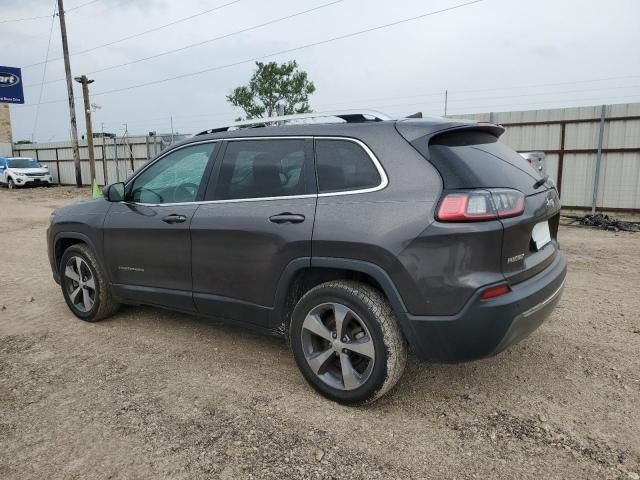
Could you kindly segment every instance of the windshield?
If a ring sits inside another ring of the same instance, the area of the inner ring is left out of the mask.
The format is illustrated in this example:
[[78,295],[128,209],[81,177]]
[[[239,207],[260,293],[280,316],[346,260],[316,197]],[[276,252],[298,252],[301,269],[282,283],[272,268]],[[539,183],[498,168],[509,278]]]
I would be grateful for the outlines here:
[[31,159],[9,159],[7,162],[9,168],[38,168],[42,166],[35,160]]

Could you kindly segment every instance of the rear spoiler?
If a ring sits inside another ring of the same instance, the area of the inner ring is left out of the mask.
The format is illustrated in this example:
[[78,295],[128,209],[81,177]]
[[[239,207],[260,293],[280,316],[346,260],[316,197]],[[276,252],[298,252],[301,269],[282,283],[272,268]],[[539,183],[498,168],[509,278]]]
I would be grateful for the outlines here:
[[[410,143],[418,149],[418,145],[427,146],[434,137],[442,134],[456,131],[471,130],[488,132],[498,138],[505,132],[505,128],[501,125],[485,122],[478,122],[463,120],[445,120],[440,124],[427,123],[419,120],[408,119],[397,121],[395,125],[398,132]],[[419,149],[420,153],[428,156],[428,148],[423,149]]]

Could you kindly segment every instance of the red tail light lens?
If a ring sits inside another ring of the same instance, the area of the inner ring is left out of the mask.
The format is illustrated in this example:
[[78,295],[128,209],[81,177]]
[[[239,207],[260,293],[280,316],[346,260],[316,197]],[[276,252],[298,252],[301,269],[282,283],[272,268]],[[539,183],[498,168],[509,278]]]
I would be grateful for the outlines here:
[[484,290],[481,295],[481,300],[487,300],[501,296],[506,294],[510,292],[510,288],[507,284],[503,284],[497,286],[491,287]]
[[441,201],[437,216],[438,220],[444,222],[477,221],[513,217],[522,214],[524,210],[525,198],[520,191],[508,189],[493,189],[491,190],[480,190],[460,192],[448,194]]
[[524,212],[525,198],[524,194],[520,191],[508,189],[495,189],[491,191],[491,196],[497,212],[500,218],[508,218],[520,215]]

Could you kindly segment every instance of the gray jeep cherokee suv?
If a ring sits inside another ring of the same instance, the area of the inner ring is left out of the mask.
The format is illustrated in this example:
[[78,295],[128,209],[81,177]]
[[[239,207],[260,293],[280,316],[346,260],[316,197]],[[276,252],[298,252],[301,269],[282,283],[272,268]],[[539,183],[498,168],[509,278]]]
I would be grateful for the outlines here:
[[120,304],[151,305],[222,319],[285,336],[304,378],[320,393],[340,403],[360,404],[378,399],[401,378],[409,348],[422,361],[459,362],[494,355],[527,336],[546,319],[561,296],[567,265],[557,241],[560,206],[557,189],[519,155],[497,140],[504,130],[498,125],[436,118],[392,120],[376,113],[332,114],[333,122],[209,130],[169,148],[121,183],[105,187],[105,198],[82,202],[54,211],[48,231],[48,249],[53,274],[71,311],[82,320],[97,321],[115,313]]

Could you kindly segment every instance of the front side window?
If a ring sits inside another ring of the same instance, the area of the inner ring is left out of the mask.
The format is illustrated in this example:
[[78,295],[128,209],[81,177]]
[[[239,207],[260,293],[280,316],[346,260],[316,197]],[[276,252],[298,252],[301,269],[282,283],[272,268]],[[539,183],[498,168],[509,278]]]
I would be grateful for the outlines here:
[[307,142],[303,139],[271,139],[269,140],[247,140],[229,141],[221,165],[214,196],[215,200],[278,197],[306,194],[305,165]]
[[316,163],[319,192],[323,193],[340,192],[373,188],[379,186],[381,182],[380,174],[367,153],[359,144],[348,140],[318,139],[316,143]]
[[216,143],[207,143],[181,148],[165,156],[145,170],[134,179],[126,199],[134,202],[158,204],[190,202],[195,201],[202,181],[203,175],[211,155],[216,147]]

